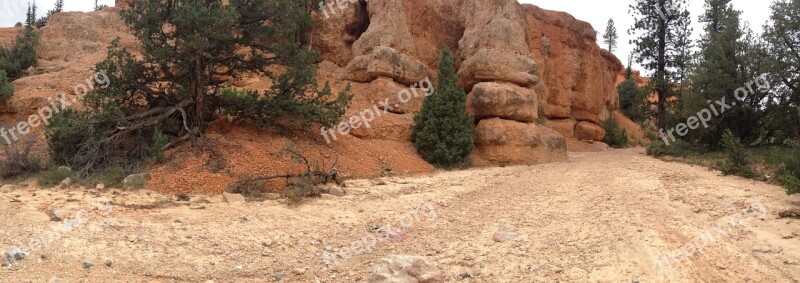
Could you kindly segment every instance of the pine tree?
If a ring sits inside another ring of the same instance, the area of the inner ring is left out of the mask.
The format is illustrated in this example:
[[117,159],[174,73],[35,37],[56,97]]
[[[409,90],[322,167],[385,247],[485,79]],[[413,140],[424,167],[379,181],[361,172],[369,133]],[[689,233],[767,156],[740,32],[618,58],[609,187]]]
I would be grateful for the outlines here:
[[[716,101],[724,96],[728,102],[736,100],[733,95],[736,89],[744,85],[749,79],[745,79],[741,71],[741,41],[743,34],[740,24],[740,12],[734,9],[731,0],[705,0],[705,11],[700,17],[700,21],[703,25],[704,36],[699,42],[699,57],[692,80],[692,88],[701,101],[706,100]],[[702,129],[698,131],[704,144],[715,145],[721,141],[722,135],[726,130],[731,130],[738,139],[747,136],[744,132],[758,129],[752,125],[739,115],[744,104],[737,107],[726,111],[719,118],[709,122],[711,126],[708,130]],[[745,130],[742,126],[749,128]],[[701,108],[702,103],[698,103]],[[749,140],[744,140],[746,144]]]
[[679,50],[691,33],[689,13],[687,9],[686,0],[636,0],[635,4],[630,6],[632,14],[635,18],[635,22],[628,34],[638,37],[630,42],[634,45],[634,53],[636,61],[653,73],[651,84],[658,96],[658,102],[657,127],[666,129],[667,125],[667,100],[674,92],[675,84],[673,75],[671,74],[681,61],[677,58],[680,54]]
[[[89,122],[60,119],[63,123],[51,123],[48,138],[50,144],[67,144],[76,149],[68,154],[53,152],[53,156],[73,156],[60,161],[72,165],[78,177],[83,177],[107,163],[106,156],[125,156],[128,163],[140,161],[149,154],[156,132],[168,135],[171,142],[159,148],[166,148],[181,141],[201,139],[209,121],[218,113],[228,114],[237,119],[248,120],[264,126],[288,127],[303,126],[313,123],[329,126],[339,121],[350,101],[350,96],[345,91],[333,96],[328,86],[320,88],[315,79],[317,55],[305,42],[313,23],[310,14],[294,0],[143,0],[133,2],[130,8],[122,12],[122,17],[141,44],[142,57],[135,56],[116,41],[110,46],[107,59],[97,64],[96,69],[105,71],[111,84],[85,96],[85,102],[89,111],[72,116]],[[228,89],[225,78],[236,79],[247,73],[265,74],[273,83],[270,89],[258,92]],[[82,132],[64,129],[85,128]]]
[[457,78],[452,55],[449,51],[444,50],[439,65],[439,81],[434,94],[425,98],[422,108],[415,118],[415,124],[412,135],[413,140],[419,154],[428,162],[438,167],[450,167],[465,163],[468,159],[470,153],[474,147],[473,137],[474,129],[473,118],[466,114],[466,106],[467,94],[457,85]]
[[641,123],[647,119],[647,110],[646,95],[645,91],[640,88],[633,77],[632,63],[629,61],[626,71],[625,80],[617,86],[617,90],[619,95],[621,111],[629,118],[634,121]]
[[29,28],[32,28],[36,26],[36,9],[37,9],[35,1],[31,4],[29,1],[26,16],[25,26]]
[[8,79],[4,70],[0,70],[0,101],[4,101],[8,99],[13,95],[14,91],[14,87]]
[[612,52],[616,49],[618,36],[616,28],[613,19],[609,19],[605,33],[603,36],[604,40],[604,42],[608,47],[608,51]]
[[36,20],[36,25],[39,29],[43,27],[48,23],[49,19],[52,15],[63,11],[63,0],[56,0],[56,1],[54,9],[48,11],[46,15],[40,19]]
[[[794,0],[777,0],[772,3],[770,20],[765,27],[763,52],[759,52],[745,58],[764,64],[762,72],[768,72],[772,88],[770,92],[773,103],[770,108],[777,108],[770,113],[769,122],[772,127],[767,130],[775,134],[779,141],[787,139],[796,139],[800,134],[800,87],[800,36],[800,18],[796,15],[800,14],[800,1]],[[796,171],[800,175],[800,170]]]

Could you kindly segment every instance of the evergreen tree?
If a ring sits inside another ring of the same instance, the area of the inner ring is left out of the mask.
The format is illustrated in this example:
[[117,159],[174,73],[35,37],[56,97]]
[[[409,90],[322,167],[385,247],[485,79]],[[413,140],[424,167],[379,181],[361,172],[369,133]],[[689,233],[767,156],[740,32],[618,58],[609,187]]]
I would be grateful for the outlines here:
[[21,77],[24,71],[37,64],[36,46],[38,43],[38,33],[30,28],[25,28],[22,34],[18,35],[10,47],[7,48],[0,45],[0,70],[4,70],[7,76],[11,79],[15,79]]
[[29,28],[32,28],[36,26],[36,9],[37,9],[35,1],[31,4],[29,1],[28,6],[28,8],[26,14],[25,26]]
[[620,101],[620,108],[625,115],[632,120],[641,123],[645,122],[647,118],[647,109],[646,92],[639,87],[632,75],[633,71],[630,61],[626,69],[626,79],[618,85],[617,89]]
[[613,19],[609,19],[605,33],[603,36],[604,40],[604,42],[608,47],[608,51],[612,52],[616,49],[618,36],[616,28]]
[[14,91],[14,89],[13,84],[10,83],[8,79],[4,70],[0,70],[0,101],[4,101],[8,99],[13,95]]
[[415,118],[415,124],[412,137],[417,150],[424,159],[435,166],[446,167],[455,166],[467,162],[470,153],[474,147],[473,137],[474,129],[474,119],[466,114],[466,107],[467,95],[457,84],[457,78],[452,55],[449,51],[443,50],[439,65],[439,80],[434,94],[425,98],[421,109]]
[[689,13],[687,9],[686,0],[636,0],[635,4],[630,6],[632,15],[636,18],[634,24],[629,31],[630,35],[638,36],[630,42],[634,45],[634,52],[636,60],[645,68],[653,73],[653,77],[651,81],[652,87],[658,96],[657,124],[658,128],[667,128],[667,99],[674,94],[675,84],[673,73],[680,64],[679,55],[679,49],[691,33]]
[[[315,80],[317,53],[304,42],[312,27],[311,15],[294,0],[143,0],[134,2],[121,15],[141,44],[142,57],[135,56],[115,42],[110,46],[107,59],[99,63],[95,69],[107,72],[109,85],[86,96],[85,102],[89,109],[86,113],[70,114],[75,119],[54,119],[50,126],[48,140],[51,145],[67,144],[76,149],[66,154],[53,151],[52,156],[72,156],[60,161],[73,166],[78,177],[84,177],[96,169],[108,164],[107,156],[123,157],[128,162],[135,162],[151,155],[156,133],[167,135],[170,140],[161,150],[184,140],[194,140],[202,136],[208,123],[217,111],[266,126],[304,126],[314,122],[327,127],[338,122],[350,101],[350,96],[345,92],[332,97],[330,87],[320,88]],[[267,91],[255,92],[227,89],[226,79],[237,79],[248,73],[264,74],[274,83]],[[76,128],[83,131],[64,130]]]
[[52,16],[52,15],[63,11],[63,0],[56,0],[56,1],[54,9],[48,11],[46,15],[35,22],[37,28],[41,28],[45,26],[49,20],[50,16]]
[[772,11],[770,21],[765,27],[764,37],[768,45],[769,59],[770,70],[774,77],[777,86],[776,93],[779,97],[788,99],[787,102],[796,105],[800,105],[800,16],[800,1],[796,0],[776,0],[771,7]]

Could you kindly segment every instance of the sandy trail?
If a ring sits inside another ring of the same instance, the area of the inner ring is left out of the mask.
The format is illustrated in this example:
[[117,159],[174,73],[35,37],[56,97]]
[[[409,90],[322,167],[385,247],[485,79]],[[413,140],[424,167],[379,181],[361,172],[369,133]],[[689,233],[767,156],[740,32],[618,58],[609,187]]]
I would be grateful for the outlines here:
[[[68,282],[272,282],[279,276],[286,282],[366,282],[374,263],[390,253],[426,256],[445,272],[446,281],[485,282],[722,282],[800,282],[800,221],[778,217],[778,212],[800,206],[800,198],[786,196],[782,188],[736,177],[726,177],[702,167],[658,160],[643,155],[641,148],[593,153],[570,153],[570,161],[532,166],[476,169],[420,176],[383,178],[387,185],[378,185],[376,180],[349,180],[346,197],[325,196],[291,208],[274,200],[229,205],[219,196],[193,196],[191,202],[178,202],[175,198],[145,191],[39,190],[28,188],[3,189],[0,194],[0,248],[25,245],[32,256],[8,268],[0,268],[0,282],[48,282],[53,276]],[[377,241],[369,253],[362,250],[347,255],[343,249],[370,236],[374,227],[409,227],[386,241]],[[55,207],[65,219],[74,219],[79,211],[86,220],[69,231],[53,233],[47,212]],[[492,237],[501,225],[518,234],[515,240],[497,243]],[[325,265],[324,254],[346,255],[334,265]],[[113,205],[92,208],[103,196],[112,200]],[[659,268],[655,260],[660,256],[669,258],[669,267]],[[30,245],[31,239],[41,239],[46,245]],[[96,265],[88,270],[81,268],[84,261]]]

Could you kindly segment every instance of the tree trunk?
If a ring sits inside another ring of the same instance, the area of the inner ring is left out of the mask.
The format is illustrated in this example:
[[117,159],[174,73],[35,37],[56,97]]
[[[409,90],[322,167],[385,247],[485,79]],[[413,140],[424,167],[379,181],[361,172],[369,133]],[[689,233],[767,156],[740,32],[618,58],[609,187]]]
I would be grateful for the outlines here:
[[[658,45],[658,57],[656,75],[656,88],[658,99],[658,113],[657,117],[658,128],[662,129],[666,129],[667,125],[666,104],[667,89],[666,72],[666,35],[668,20],[663,17],[660,20],[658,35],[659,40]],[[658,9],[666,9],[666,0],[659,0],[659,4]],[[665,17],[671,17],[665,10]]]
[[205,125],[206,103],[205,99],[206,93],[206,78],[204,61],[200,55],[197,56],[194,72],[194,76],[191,87],[192,96],[194,97],[195,108],[193,120],[196,128],[200,133],[204,132]]

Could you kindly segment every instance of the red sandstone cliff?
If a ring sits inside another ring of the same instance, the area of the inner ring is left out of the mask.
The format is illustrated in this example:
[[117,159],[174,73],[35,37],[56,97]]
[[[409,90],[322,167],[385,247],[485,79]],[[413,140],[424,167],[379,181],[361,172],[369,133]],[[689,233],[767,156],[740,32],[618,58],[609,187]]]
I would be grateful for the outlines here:
[[[616,84],[617,75],[623,68],[619,60],[596,44],[596,33],[590,25],[562,12],[544,10],[532,5],[520,5],[514,0],[370,0],[331,8],[315,14],[317,25],[311,42],[322,54],[318,76],[320,81],[330,81],[335,90],[351,83],[354,101],[344,120],[388,97],[394,105],[398,93],[429,76],[434,82],[441,49],[450,49],[456,56],[460,84],[469,92],[468,107],[477,120],[476,147],[472,159],[477,164],[524,164],[566,159],[567,145],[572,150],[583,149],[587,144],[578,141],[600,141],[605,134],[600,124],[611,116],[619,117]],[[291,165],[267,153],[290,141],[308,152],[321,152],[319,158],[329,158],[333,152],[341,154],[340,169],[344,174],[373,175],[388,167],[398,172],[414,172],[430,170],[429,166],[417,156],[410,142],[414,114],[418,111],[423,98],[415,97],[371,123],[371,127],[362,127],[328,145],[316,129],[289,139],[268,132],[254,133],[251,129],[233,128],[221,121],[212,126],[209,136],[238,145],[222,148],[228,158],[228,175],[206,173],[202,169],[209,156],[194,156],[184,161],[177,174],[163,168],[154,170],[154,179],[168,179],[161,189],[187,191],[202,187],[213,187],[210,191],[216,191],[242,173],[265,174],[284,172]],[[23,78],[14,82],[18,92],[1,112],[5,121],[19,120],[45,103],[58,92],[66,92],[92,74],[92,66],[105,57],[105,48],[114,37],[121,36],[125,45],[136,50],[136,44],[113,8],[97,13],[58,13],[41,32],[39,75]],[[235,86],[256,89],[269,87],[269,80],[255,75],[232,82]],[[602,148],[602,143],[594,142],[593,148]],[[126,1],[118,1],[117,6],[124,6]],[[273,166],[255,166],[260,163]]]

